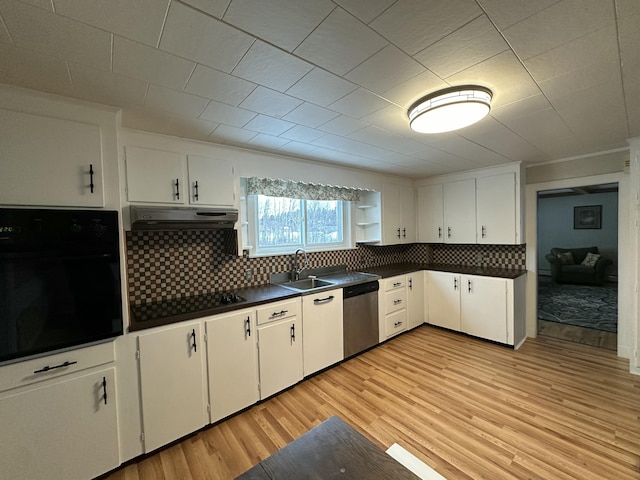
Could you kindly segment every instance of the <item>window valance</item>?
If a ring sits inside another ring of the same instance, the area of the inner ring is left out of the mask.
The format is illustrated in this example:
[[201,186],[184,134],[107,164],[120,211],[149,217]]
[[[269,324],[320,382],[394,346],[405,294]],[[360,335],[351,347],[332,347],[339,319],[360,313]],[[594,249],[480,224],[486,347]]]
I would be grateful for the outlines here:
[[360,193],[365,192],[370,190],[358,188],[309,183],[280,179],[249,177],[247,180],[247,195],[261,195],[309,200],[327,200],[358,201],[360,198]]

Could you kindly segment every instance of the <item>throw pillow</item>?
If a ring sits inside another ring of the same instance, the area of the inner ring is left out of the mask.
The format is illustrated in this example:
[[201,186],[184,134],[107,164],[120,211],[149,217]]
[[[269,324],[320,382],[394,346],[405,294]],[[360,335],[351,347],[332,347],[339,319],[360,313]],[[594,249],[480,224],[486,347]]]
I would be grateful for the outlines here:
[[589,266],[595,266],[595,265],[600,257],[600,255],[589,252],[586,256],[584,260],[582,261],[582,265]]
[[568,265],[572,265],[575,263],[572,252],[564,252],[556,254],[558,259],[559,259],[562,264]]

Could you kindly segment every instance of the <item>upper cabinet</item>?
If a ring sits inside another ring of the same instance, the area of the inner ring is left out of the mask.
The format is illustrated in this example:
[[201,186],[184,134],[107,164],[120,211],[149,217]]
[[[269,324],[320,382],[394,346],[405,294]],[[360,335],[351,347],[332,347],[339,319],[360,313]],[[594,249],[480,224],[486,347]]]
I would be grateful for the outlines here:
[[0,204],[11,205],[73,206],[82,207],[103,207],[105,203],[104,192],[102,138],[101,129],[99,125],[0,109],[0,186]]
[[487,169],[477,172],[468,172],[459,175],[431,179],[434,183],[417,187],[417,209],[418,241],[429,243],[484,244],[520,244],[523,240],[523,221],[521,213],[522,198],[522,168],[518,165],[512,165],[491,170]]
[[177,204],[181,205],[226,206],[234,206],[233,169],[230,160],[197,156],[133,146],[126,146],[127,199],[131,202]]
[[416,241],[415,224],[415,209],[414,190],[412,186],[408,186],[395,184],[384,184],[382,195],[382,244],[387,245],[406,243],[412,243]]
[[355,220],[355,241],[358,243],[380,243],[381,239],[381,196],[380,192],[372,191],[362,192],[360,196],[360,200],[354,204],[355,208],[354,216]]

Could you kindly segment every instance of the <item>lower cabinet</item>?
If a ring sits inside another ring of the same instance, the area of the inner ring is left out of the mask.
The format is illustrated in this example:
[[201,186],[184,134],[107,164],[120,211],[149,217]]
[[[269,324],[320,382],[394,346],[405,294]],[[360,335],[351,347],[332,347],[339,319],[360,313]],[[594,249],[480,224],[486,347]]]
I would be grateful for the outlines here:
[[119,460],[115,386],[115,369],[111,367],[90,373],[64,377],[60,380],[15,394],[8,393],[0,394],[0,416],[1,422],[0,449],[2,460],[0,478],[15,480],[83,480],[96,477],[118,466]]
[[210,404],[210,419],[212,423],[224,418],[257,402],[259,398],[258,385],[257,335],[254,310],[245,310],[240,312],[212,317],[205,321],[205,326],[207,341],[208,384]]
[[205,346],[202,333],[202,323],[198,321],[184,323],[138,336],[138,354],[139,360],[144,440],[144,451],[147,453],[199,429],[206,425],[205,354]]
[[307,376],[341,361],[344,357],[343,340],[343,288],[322,292],[302,297],[303,341],[303,375]]
[[406,275],[407,301],[407,329],[411,329],[423,324],[426,320],[425,287],[425,271],[418,271]]
[[300,298],[291,301],[275,302],[257,310],[260,399],[264,399],[302,380],[303,376],[303,331],[300,316]]
[[379,298],[380,302],[379,309],[379,314],[381,319],[380,326],[380,341],[385,340],[407,329],[407,305],[408,301],[407,292],[407,279],[405,275],[401,275],[388,278],[380,281],[380,287]]
[[511,279],[428,271],[428,322],[432,324],[485,339],[519,347],[526,337],[524,302],[526,275]]

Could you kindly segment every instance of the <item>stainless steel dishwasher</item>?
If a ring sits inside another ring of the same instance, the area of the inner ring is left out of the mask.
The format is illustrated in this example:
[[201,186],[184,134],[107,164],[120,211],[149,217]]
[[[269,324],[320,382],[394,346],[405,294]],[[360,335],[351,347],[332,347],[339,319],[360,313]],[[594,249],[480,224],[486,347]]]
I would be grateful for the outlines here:
[[343,343],[344,357],[347,358],[371,347],[379,343],[378,296],[379,285],[378,281],[374,281],[343,288]]

